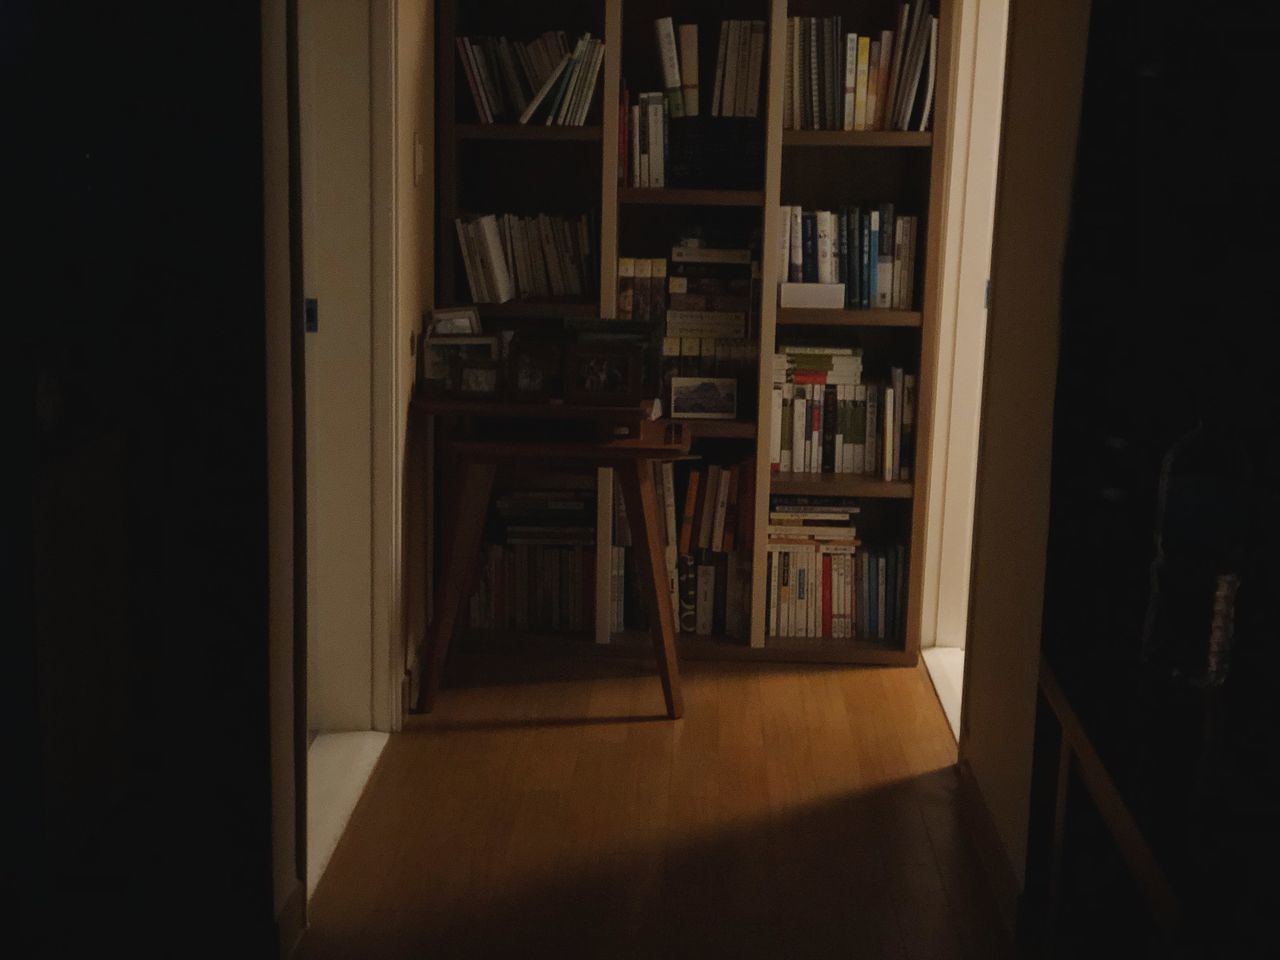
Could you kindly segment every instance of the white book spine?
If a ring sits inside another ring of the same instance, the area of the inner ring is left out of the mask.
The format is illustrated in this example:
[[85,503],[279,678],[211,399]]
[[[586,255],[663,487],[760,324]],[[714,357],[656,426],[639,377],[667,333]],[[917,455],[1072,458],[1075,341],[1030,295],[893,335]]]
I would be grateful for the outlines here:
[[736,111],[741,33],[741,21],[730,20],[725,22],[727,29],[727,37],[724,61],[724,75],[720,116],[731,117],[737,115]]
[[648,124],[649,142],[649,185],[654,188],[665,188],[664,112],[663,105],[665,99],[659,95],[653,95],[649,101],[649,120]]
[[771,393],[770,424],[770,458],[771,470],[781,470],[782,458],[782,435],[783,387],[779,384],[774,384]]
[[713,87],[712,116],[723,116],[722,104],[725,76],[727,47],[729,32],[729,25],[727,21],[721,21],[719,30],[717,60]]
[[674,27],[672,16],[655,19],[654,25],[666,98],[672,116],[679,117],[683,116],[683,96],[681,90],[681,74]]
[[831,284],[836,282],[836,260],[833,246],[834,232],[833,216],[830,211],[816,211],[818,283],[823,284]]
[[842,130],[854,130],[855,117],[857,72],[857,50],[858,38],[857,34],[850,33],[845,36],[844,56],[845,70],[843,80],[843,103]]

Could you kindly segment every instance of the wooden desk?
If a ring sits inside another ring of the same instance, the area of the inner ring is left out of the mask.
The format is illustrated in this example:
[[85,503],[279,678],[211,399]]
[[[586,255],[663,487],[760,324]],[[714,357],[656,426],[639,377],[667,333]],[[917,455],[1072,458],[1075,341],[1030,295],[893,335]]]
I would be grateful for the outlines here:
[[[613,469],[621,486],[641,572],[642,589],[649,609],[652,635],[668,716],[675,720],[684,713],[675,643],[675,621],[668,590],[661,531],[662,524],[654,482],[653,463],[683,458],[689,454],[690,435],[682,424],[650,420],[645,409],[596,408],[538,404],[422,399],[417,405],[426,414],[460,414],[491,424],[519,422],[521,436],[498,440],[464,439],[449,443],[445,450],[462,474],[449,557],[478,558],[486,516],[497,470],[504,465],[542,465]],[[421,707],[427,713],[434,707],[450,642],[473,579],[472,563],[448,563],[438,596],[434,620],[428,625],[428,655]],[[473,430],[473,437],[499,431]]]

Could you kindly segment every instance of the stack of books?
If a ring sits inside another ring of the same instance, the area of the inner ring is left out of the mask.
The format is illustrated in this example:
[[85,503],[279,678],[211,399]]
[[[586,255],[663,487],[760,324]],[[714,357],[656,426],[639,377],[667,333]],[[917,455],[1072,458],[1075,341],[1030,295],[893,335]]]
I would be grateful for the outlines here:
[[604,51],[602,41],[585,34],[570,48],[565,31],[549,31],[534,40],[509,42],[506,37],[457,37],[459,59],[471,91],[479,123],[512,122],[527,124],[539,110],[545,109],[545,125],[580,126],[584,123],[593,99]]
[[825,210],[807,211],[798,206],[783,205],[780,220],[779,252],[788,268],[780,285],[780,307],[790,307],[909,310],[913,307],[919,227],[918,216],[895,214],[894,203],[883,203],[873,207],[846,206],[834,211]]
[[849,497],[800,497],[773,495],[770,501],[766,556],[766,637],[851,638],[856,635],[854,562],[859,543],[853,519],[860,509]]
[[900,543],[882,551],[863,551],[852,519],[860,510],[851,498],[771,496],[766,557],[766,637],[845,639],[899,642],[904,634],[907,568],[905,549]]
[[932,0],[920,0],[901,5],[896,29],[869,34],[843,33],[842,17],[789,17],[788,24],[783,127],[794,130],[927,130],[930,122],[936,81],[938,17],[931,13]]
[[[744,637],[748,573],[743,569],[740,531],[748,526],[752,500],[745,488],[750,481],[750,463],[700,465],[687,468],[671,463],[655,464],[655,488],[657,492],[668,589],[679,633],[705,635]],[[634,567],[631,537],[623,500],[615,499],[612,564],[614,608],[611,612],[611,632],[620,632],[627,623],[639,627],[638,572]]]
[[595,507],[593,491],[585,489],[525,490],[502,494],[495,504],[500,541],[485,546],[477,588],[470,601],[470,625],[482,629],[529,631],[586,631],[594,622]]
[[599,273],[598,233],[593,216],[564,217],[541,214],[525,217],[509,214],[489,214],[466,220],[459,218],[455,223],[472,300],[476,303],[502,303],[512,299],[582,298],[594,295]]
[[667,304],[667,259],[663,258],[620,257],[618,263],[618,282],[617,319],[624,321],[643,321],[652,323],[660,328],[665,323]]
[[710,377],[735,379],[740,387],[749,379],[751,362],[755,353],[750,334],[759,324],[759,266],[757,257],[749,248],[718,248],[703,246],[699,241],[685,240],[673,247],[666,269],[666,290],[662,350],[661,385],[670,410],[677,412],[670,393],[672,377]]
[[911,481],[913,469],[916,413],[916,376],[892,366],[887,384],[862,383],[862,350],[849,347],[791,345],[774,355],[771,404],[770,457],[771,471],[782,473],[840,473],[877,477],[887,481]]

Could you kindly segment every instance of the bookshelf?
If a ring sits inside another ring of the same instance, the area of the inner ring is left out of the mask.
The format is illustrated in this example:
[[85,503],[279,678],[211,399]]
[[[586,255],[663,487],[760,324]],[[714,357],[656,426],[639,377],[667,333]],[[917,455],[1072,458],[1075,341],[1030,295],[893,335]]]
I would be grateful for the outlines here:
[[[742,597],[748,609],[739,637],[680,635],[680,652],[691,657],[914,665],[919,653],[923,546],[928,502],[942,184],[952,4],[940,0],[935,104],[931,130],[784,130],[782,82],[786,67],[788,17],[841,15],[848,31],[893,26],[899,4],[877,0],[692,0],[678,6],[654,0],[578,0],[568,3],[441,0],[437,8],[437,220],[435,262],[438,307],[470,302],[453,221],[462,212],[598,210],[599,298],[480,304],[481,319],[499,326],[593,318],[618,318],[618,256],[665,256],[687,223],[697,220],[758,237],[761,296],[749,404],[733,421],[684,420],[697,452],[734,460],[750,473],[743,564],[751,573]],[[766,23],[759,116],[739,121],[735,131],[761,152],[760,178],[746,182],[740,177],[653,188],[620,183],[621,92],[663,89],[653,21],[664,16],[699,25],[700,95],[708,103],[716,55],[716,24],[730,17]],[[765,636],[766,528],[771,494],[857,497],[872,530],[893,529],[907,545],[906,613],[902,634],[895,642]],[[893,361],[919,374],[914,471],[911,482],[848,474],[771,473],[769,455],[773,355],[779,344],[810,341],[865,345],[869,354],[889,350]],[[883,199],[898,202],[921,223],[912,309],[779,309],[776,285],[787,269],[777,245],[784,203],[813,207]],[[459,34],[530,36],[547,29],[585,32],[605,40],[597,92],[582,127],[478,123],[454,48]],[[608,613],[612,598],[607,547],[613,500],[611,477],[603,470],[597,480],[596,618],[592,644],[575,638],[571,646],[597,654],[634,654],[648,643],[634,629],[612,630]]]

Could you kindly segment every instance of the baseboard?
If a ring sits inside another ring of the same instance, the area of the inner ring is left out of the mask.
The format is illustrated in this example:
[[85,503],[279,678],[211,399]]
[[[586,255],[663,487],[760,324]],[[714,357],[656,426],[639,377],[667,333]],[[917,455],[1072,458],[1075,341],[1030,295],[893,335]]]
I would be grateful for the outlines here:
[[957,765],[961,814],[968,828],[981,864],[994,898],[1000,918],[1008,933],[1011,942],[1015,941],[1020,897],[1020,888],[1015,870],[1005,851],[973,775],[965,760],[961,759]]
[[306,926],[306,902],[304,885],[298,881],[276,920],[278,939],[278,956],[283,960],[292,957],[298,946]]

